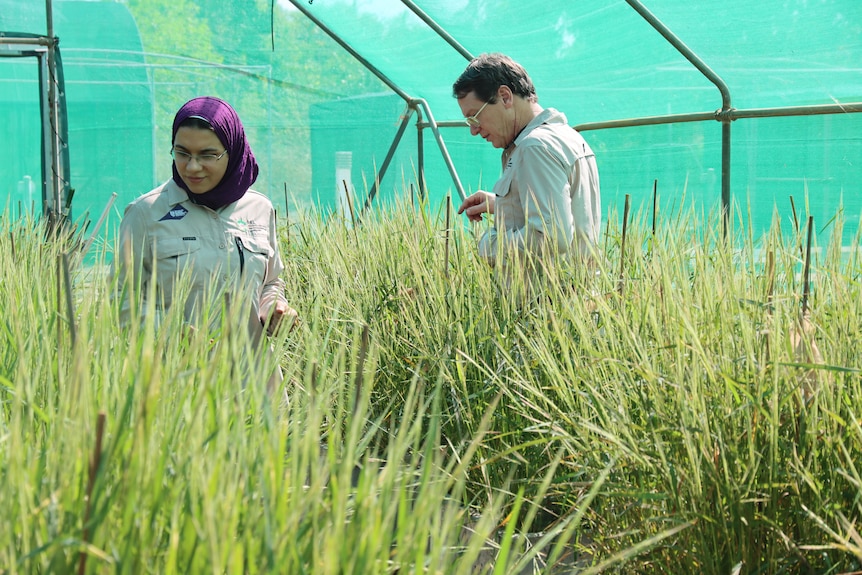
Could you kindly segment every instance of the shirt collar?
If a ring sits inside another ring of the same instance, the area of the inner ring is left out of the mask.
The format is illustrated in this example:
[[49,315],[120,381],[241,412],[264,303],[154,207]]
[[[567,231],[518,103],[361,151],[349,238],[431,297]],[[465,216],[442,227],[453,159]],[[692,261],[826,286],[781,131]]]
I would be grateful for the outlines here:
[[190,201],[189,197],[187,192],[178,186],[176,182],[171,178],[166,184],[164,191],[165,197],[171,206]]
[[567,119],[564,114],[553,108],[545,108],[538,115],[534,117],[514,140],[514,145],[516,146],[527,137],[530,132],[542,124],[567,124]]

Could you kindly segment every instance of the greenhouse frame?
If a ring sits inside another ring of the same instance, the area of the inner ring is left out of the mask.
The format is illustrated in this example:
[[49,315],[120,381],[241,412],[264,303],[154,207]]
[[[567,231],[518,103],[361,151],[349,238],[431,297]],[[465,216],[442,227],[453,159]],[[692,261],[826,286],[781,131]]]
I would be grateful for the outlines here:
[[[305,153],[310,159],[311,185],[292,191],[303,201],[343,208],[342,190],[349,183],[368,208],[381,189],[388,198],[405,192],[407,180],[434,199],[488,184],[494,179],[495,152],[468,141],[448,87],[466,63],[479,52],[509,52],[531,72],[542,103],[566,111],[574,128],[586,133],[599,157],[606,208],[620,207],[624,194],[645,202],[657,186],[665,198],[691,195],[708,208],[720,205],[727,215],[733,199],[755,198],[754,212],[766,214],[786,200],[781,195],[818,197],[812,208],[822,220],[841,208],[851,223],[861,214],[853,166],[860,157],[859,131],[862,91],[860,76],[859,5],[849,2],[800,3],[794,8],[765,5],[749,17],[758,24],[742,38],[732,22],[745,12],[740,1],[715,6],[711,25],[685,3],[676,1],[597,3],[548,2],[518,22],[524,30],[507,38],[504,24],[520,12],[506,3],[480,1],[463,6],[444,1],[418,2],[411,0],[348,2],[288,0],[270,5],[271,10],[303,15],[401,101],[400,109],[381,92],[329,98],[274,74],[271,59],[290,38],[282,38],[275,20],[249,22],[247,32],[268,37],[272,54],[242,54],[243,46],[226,44],[218,62],[164,49],[158,55],[136,46],[111,46],[74,39],[75,53],[90,49],[107,71],[95,82],[110,82],[111,65],[119,87],[126,82],[127,70],[146,70],[146,77],[131,78],[145,94],[136,123],[151,115],[154,158],[157,145],[158,68],[165,66],[147,61],[159,57],[243,76],[266,88],[269,101],[281,98],[279,90],[324,97],[311,104],[309,119],[299,119],[300,129],[312,132]],[[70,210],[74,187],[80,188],[77,215],[99,210],[108,192],[91,188],[114,184],[87,173],[76,183],[76,159],[94,152],[81,150],[65,133],[92,129],[92,114],[66,116],[66,94],[53,11],[69,12],[63,23],[74,20],[73,8],[125,10],[123,4],[46,0],[44,13],[0,18],[2,56],[36,55],[40,63],[39,90],[43,157],[41,175],[42,211]],[[163,178],[144,156],[136,169],[144,182],[115,192],[126,202]],[[348,180],[334,182],[335,157],[348,158]],[[279,127],[264,117],[266,146],[277,146]],[[263,172],[275,172],[282,159],[269,151]],[[737,119],[777,128],[731,129]],[[368,33],[365,20],[379,23],[385,42]],[[68,93],[95,79],[77,73]],[[281,185],[268,180],[266,193],[280,200]],[[19,173],[33,171],[17,167],[3,178],[23,184]],[[596,31],[611,26],[619,33],[611,42]],[[411,121],[417,129],[416,143],[403,141]],[[425,145],[438,147],[440,156],[426,157]],[[654,172],[641,174],[631,162],[641,162]],[[813,31],[808,22],[825,22],[827,14],[833,21]],[[291,178],[283,177],[286,209]],[[349,118],[334,121],[355,100]],[[33,31],[39,21],[47,24],[44,36]],[[792,26],[806,27],[806,43]],[[400,187],[386,175],[401,172]],[[105,162],[87,158],[97,172]],[[91,60],[72,64],[93,70]],[[770,135],[768,144],[756,139],[764,131]],[[775,81],[763,81],[773,65]],[[9,186],[6,201],[19,197]],[[820,167],[810,158],[823,153]],[[477,16],[463,17],[472,6]],[[193,82],[191,91],[206,90]],[[755,31],[772,39],[754,38]],[[406,52],[390,48],[405,44]],[[754,227],[765,229],[766,219]]]

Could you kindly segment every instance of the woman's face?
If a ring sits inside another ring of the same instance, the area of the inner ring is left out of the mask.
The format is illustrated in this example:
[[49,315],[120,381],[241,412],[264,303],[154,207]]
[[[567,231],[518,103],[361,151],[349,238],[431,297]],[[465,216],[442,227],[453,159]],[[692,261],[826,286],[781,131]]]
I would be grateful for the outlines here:
[[[195,194],[203,194],[209,192],[219,184],[226,172],[229,158],[224,145],[220,141],[214,132],[210,130],[191,127],[180,127],[177,131],[174,141],[174,162],[181,178],[191,192]],[[185,159],[185,154],[191,154],[191,159]]]

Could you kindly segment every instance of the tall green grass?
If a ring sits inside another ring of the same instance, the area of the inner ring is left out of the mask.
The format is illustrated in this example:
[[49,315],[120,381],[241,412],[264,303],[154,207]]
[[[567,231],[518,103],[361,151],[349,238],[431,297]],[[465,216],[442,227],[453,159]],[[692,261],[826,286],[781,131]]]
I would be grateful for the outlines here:
[[[286,375],[283,388],[267,394],[265,382],[272,360],[249,349],[244,339],[188,330],[176,313],[121,329],[105,246],[95,266],[81,265],[77,237],[47,243],[38,223],[3,220],[0,241],[2,327],[0,348],[0,573],[204,573],[490,573],[555,572],[722,573],[840,573],[862,569],[862,541],[856,527],[862,507],[860,399],[860,262],[833,244],[814,251],[805,343],[817,345],[820,359],[798,346],[805,237],[780,218],[763,239],[736,234],[737,213],[725,239],[719,215],[688,212],[666,214],[653,232],[645,212],[630,218],[623,247],[621,215],[610,213],[596,268],[549,267],[531,297],[514,297],[475,255],[473,231],[454,221],[448,207],[402,203],[369,212],[357,225],[313,211],[296,215],[281,231],[288,299],[303,317],[299,328],[270,341]],[[238,320],[227,313],[219,334],[235,333]],[[801,394],[803,380],[816,389],[809,398]]]

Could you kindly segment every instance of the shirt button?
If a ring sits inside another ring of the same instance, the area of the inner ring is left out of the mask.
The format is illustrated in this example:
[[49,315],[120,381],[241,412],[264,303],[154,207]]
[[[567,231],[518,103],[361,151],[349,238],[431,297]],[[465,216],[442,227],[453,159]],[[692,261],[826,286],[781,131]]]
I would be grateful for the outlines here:
[[221,249],[224,249],[225,248],[225,244],[223,243],[219,245],[220,250]]

